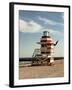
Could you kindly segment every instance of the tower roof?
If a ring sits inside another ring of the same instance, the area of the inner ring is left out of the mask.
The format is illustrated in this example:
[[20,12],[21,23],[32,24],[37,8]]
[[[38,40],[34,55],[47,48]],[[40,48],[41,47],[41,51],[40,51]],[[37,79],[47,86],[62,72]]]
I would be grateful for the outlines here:
[[43,36],[49,36],[49,32],[48,31],[44,31],[43,34]]

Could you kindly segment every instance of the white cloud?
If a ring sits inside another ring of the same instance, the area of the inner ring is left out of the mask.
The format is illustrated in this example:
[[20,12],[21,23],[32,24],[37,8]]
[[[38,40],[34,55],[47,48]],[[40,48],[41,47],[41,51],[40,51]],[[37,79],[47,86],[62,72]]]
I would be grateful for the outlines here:
[[23,20],[19,20],[19,24],[20,28],[19,26],[20,30],[21,32],[22,30],[22,32],[27,29],[28,24],[27,26],[27,24],[28,23]]
[[57,35],[61,35],[63,34],[59,31],[52,29],[44,29],[41,31],[48,31],[52,34]]
[[51,20],[44,18],[43,18],[39,16],[39,20],[43,21],[45,24],[50,23],[48,24],[55,25],[55,22]]
[[59,31],[50,29],[50,31],[49,29],[50,33],[53,33],[57,35],[61,35],[62,33]]
[[19,19],[21,20],[19,20],[20,26],[19,24],[20,30],[20,32],[35,33],[38,32],[48,31],[53,34],[56,35],[60,35],[63,34],[59,31],[52,29],[46,29],[48,28],[45,29],[44,27],[32,20],[28,22],[24,20]]
[[30,32],[28,33],[32,32],[30,33],[39,32],[42,28],[42,26],[37,23],[33,21],[30,21],[28,22],[20,19],[19,21],[20,25],[19,25],[20,27],[20,31],[23,32]]
[[39,18],[38,16],[39,20],[43,21],[45,24],[56,25],[58,24],[63,25],[63,23],[56,22],[52,20],[44,18],[39,16]]

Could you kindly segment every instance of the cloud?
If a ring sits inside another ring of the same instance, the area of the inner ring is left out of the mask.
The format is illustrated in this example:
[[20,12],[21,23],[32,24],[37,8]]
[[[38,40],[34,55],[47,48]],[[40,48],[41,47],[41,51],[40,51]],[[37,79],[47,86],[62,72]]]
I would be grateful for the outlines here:
[[19,20],[19,27],[21,32],[22,30],[22,32],[26,30],[28,25],[27,22],[26,22],[23,20]]
[[44,22],[44,24],[56,25],[58,24],[63,25],[63,23],[57,22],[54,21],[49,19],[45,18],[38,16],[40,17],[38,17],[40,21]]
[[28,22],[24,20],[21,20],[20,18],[19,23],[20,32],[33,33],[39,32],[48,31],[53,34],[56,35],[61,35],[63,34],[59,31],[52,29],[44,28],[43,26],[32,20]]
[[63,34],[59,31],[50,29],[50,31],[49,29],[50,33],[57,34],[55,35],[59,35]]
[[50,23],[48,24],[55,25],[54,21],[44,18],[39,16],[39,20],[43,21],[45,24]]
[[52,29],[42,29],[42,31],[48,31],[52,34],[55,35],[59,35],[59,36],[63,34],[59,31]]
[[38,32],[42,29],[42,26],[37,23],[36,22],[32,20],[28,22],[24,20],[21,20],[20,18],[19,23],[19,27],[21,32],[27,32],[31,33]]

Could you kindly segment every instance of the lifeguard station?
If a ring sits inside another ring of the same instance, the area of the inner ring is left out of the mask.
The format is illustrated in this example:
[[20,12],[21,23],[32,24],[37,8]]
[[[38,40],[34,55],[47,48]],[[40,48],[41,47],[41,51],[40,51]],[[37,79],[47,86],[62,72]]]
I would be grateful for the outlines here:
[[42,36],[39,43],[38,41],[37,44],[40,44],[40,49],[35,49],[32,56],[33,60],[32,61],[32,65],[37,65],[35,64],[39,65],[42,64],[46,62],[48,64],[46,65],[51,65],[55,64],[54,57],[54,46],[56,46],[58,42],[58,41],[54,44],[53,40],[50,35],[48,31],[44,31]]

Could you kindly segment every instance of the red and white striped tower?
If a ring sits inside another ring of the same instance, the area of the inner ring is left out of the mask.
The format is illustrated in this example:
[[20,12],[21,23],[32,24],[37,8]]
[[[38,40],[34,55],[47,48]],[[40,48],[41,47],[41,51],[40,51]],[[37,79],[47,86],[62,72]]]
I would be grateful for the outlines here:
[[41,50],[40,48],[41,52],[42,57],[43,56],[48,56],[46,57],[50,58],[49,64],[54,64],[54,44],[52,39],[50,35],[49,37],[49,32],[48,31],[44,31],[43,34],[43,36],[41,38],[39,43],[37,43],[41,45]]

